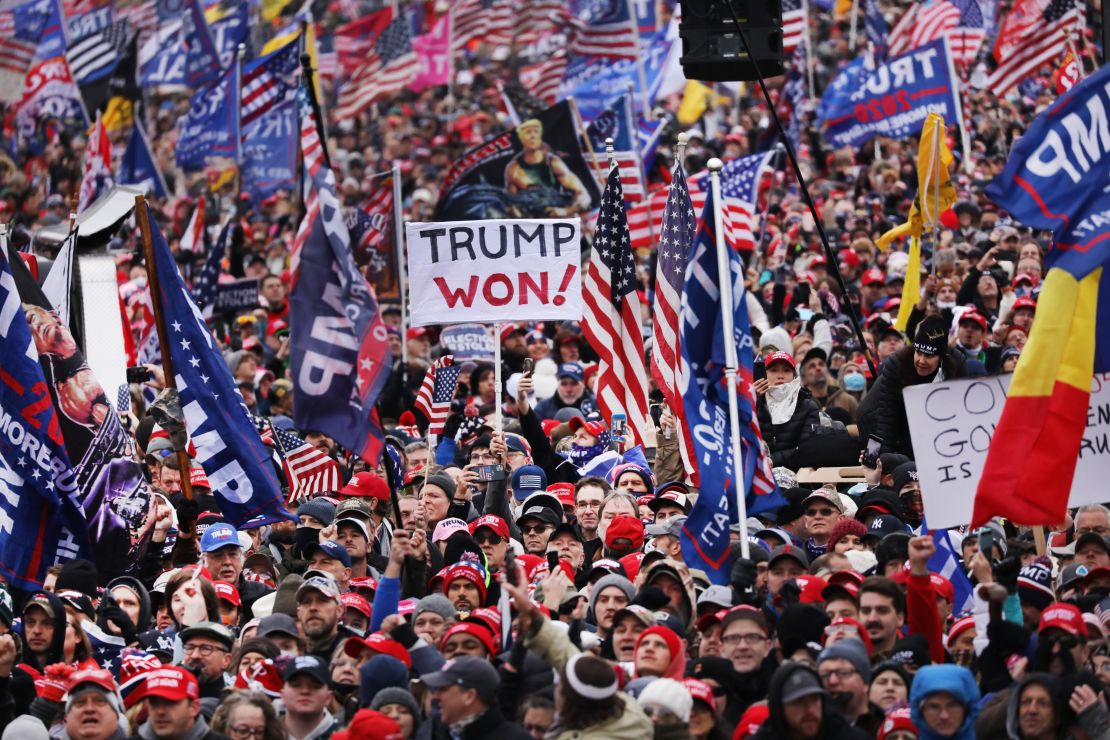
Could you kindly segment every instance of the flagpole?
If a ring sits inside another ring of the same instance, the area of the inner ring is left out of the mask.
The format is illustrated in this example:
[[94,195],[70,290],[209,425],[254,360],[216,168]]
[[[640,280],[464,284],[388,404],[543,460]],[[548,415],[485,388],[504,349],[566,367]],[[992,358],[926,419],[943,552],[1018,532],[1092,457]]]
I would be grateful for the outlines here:
[[571,108],[575,122],[578,134],[585,146],[590,156],[590,168],[601,189],[604,190],[605,185],[605,181],[595,163],[596,157],[590,138],[585,129],[584,123],[579,112],[575,101],[573,97],[568,97],[567,100]]
[[[802,0],[803,18],[803,38],[806,67],[808,90],[808,98],[811,100],[815,99],[815,85],[813,67],[811,60],[811,34],[809,24],[809,7],[808,0]],[[745,48],[754,64],[754,57],[752,57],[750,47],[747,46],[746,35],[742,37],[745,42]],[[743,33],[739,27],[739,23],[737,23],[738,33]],[[731,11],[731,3],[729,5]]]
[[716,246],[722,325],[725,353],[725,380],[728,401],[734,486],[736,493],[741,551],[742,557],[746,559],[750,557],[748,538],[747,519],[742,457],[741,453],[737,385],[738,363],[737,347],[734,341],[732,279],[727,251],[728,247],[723,236],[723,217],[721,206],[720,172],[724,165],[719,158],[713,157],[708,163],[713,201],[714,239]]
[[852,0],[850,21],[849,38],[849,51],[854,54],[856,45],[858,29],[858,0]]
[[[169,350],[169,342],[163,310],[147,203],[144,196],[138,194],[135,198],[135,215],[140,231],[144,257],[147,267],[147,280],[159,343],[164,376],[165,388],[176,390],[176,378]],[[193,493],[189,473],[190,467],[187,453],[184,448],[175,450],[180,474],[182,492],[187,500],[193,501]],[[188,533],[191,539],[194,535],[194,530]]]
[[237,218],[240,214],[240,196],[242,185],[242,168],[243,158],[242,151],[243,143],[241,113],[242,99],[242,61],[246,51],[246,46],[243,42],[237,46],[235,61],[237,82],[236,87],[239,100],[235,107],[235,117],[236,157],[235,161],[236,169],[234,184],[232,212]]
[[[684,163],[685,153],[689,137],[683,131],[676,136],[676,166],[681,167],[685,173]],[[676,379],[681,378],[682,366],[682,358],[680,348],[676,347],[679,351],[674,352],[674,363],[673,372]],[[679,447],[685,459],[685,447],[680,440]],[[677,420],[680,416],[680,409],[672,409]],[[682,399],[675,395],[676,406],[682,403]],[[650,201],[648,207],[649,223],[651,220]],[[668,196],[670,188],[674,187],[673,177],[668,189]],[[670,439],[670,433],[664,433],[665,438]],[[684,459],[684,463],[688,464],[690,461]],[[692,471],[687,470],[687,475]]]
[[394,160],[392,168],[393,209],[394,223],[394,246],[397,263],[397,273],[401,313],[401,368],[402,386],[401,391],[402,405],[406,403],[408,391],[408,363],[407,332],[408,314],[407,299],[406,276],[407,268],[404,258],[404,242],[405,236],[403,220],[402,192],[401,183],[401,170],[398,162]]
[[317,125],[322,156],[327,167],[331,169],[331,162],[327,144],[326,125],[323,119],[320,104],[315,94],[315,74],[311,64],[311,56],[307,53],[303,53],[300,58],[306,83],[306,89]]
[[494,403],[495,409],[495,431],[500,435],[503,430],[502,407],[501,399],[502,397],[502,357],[500,335],[500,324],[492,324],[491,329],[493,333],[494,357],[494,366],[495,374],[494,381],[495,399]]
[[629,29],[635,49],[635,60],[640,91],[642,112],[646,119],[649,112],[649,107],[648,103],[649,97],[643,61],[640,53],[639,28],[633,0],[625,0],[625,5],[629,18]]
[[[626,98],[625,111],[629,125],[634,128],[628,132],[635,148],[633,152],[639,162],[637,168],[642,186],[645,201],[648,208],[648,217],[647,221],[649,237],[654,248],[656,243],[650,208],[650,197],[648,191],[646,174],[643,170],[642,156],[640,154],[638,130],[631,106],[633,87],[631,81],[627,81],[627,88],[628,94]],[[648,111],[644,110],[643,114],[646,120]]]

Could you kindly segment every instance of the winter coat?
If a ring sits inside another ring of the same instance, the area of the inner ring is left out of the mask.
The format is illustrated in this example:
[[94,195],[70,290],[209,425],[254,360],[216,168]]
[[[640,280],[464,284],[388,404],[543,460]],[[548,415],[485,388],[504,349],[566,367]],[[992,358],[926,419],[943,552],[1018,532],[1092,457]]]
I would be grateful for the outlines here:
[[786,467],[796,471],[800,465],[798,450],[799,446],[812,435],[813,428],[820,423],[819,408],[805,388],[800,388],[793,415],[783,424],[773,424],[765,396],[760,398],[757,405],[758,420],[763,437],[771,451],[772,462],[775,467]]
[[1067,702],[1063,695],[1059,679],[1049,674],[1043,673],[1033,673],[1022,679],[1017,686],[1010,694],[1007,704],[1007,716],[1006,725],[1007,737],[1013,740],[1022,740],[1019,722],[1019,715],[1021,696],[1025,688],[1032,684],[1039,684],[1047,691],[1053,702],[1056,721],[1055,733],[1059,737],[1066,735],[1062,726],[1065,714],[1068,709]]
[[[924,377],[917,374],[913,362],[914,351],[911,345],[888,357],[882,365],[879,378],[860,404],[857,419],[861,439],[873,434],[883,440],[882,452],[894,452],[906,455],[912,459],[914,455],[902,392],[905,387],[933,382],[936,374]],[[966,361],[957,353],[949,352],[939,364],[945,380],[967,376]]]
[[920,710],[922,704],[930,695],[940,692],[946,692],[965,704],[966,710],[964,722],[956,733],[950,736],[951,740],[974,740],[976,736],[975,731],[975,722],[979,709],[980,693],[972,673],[965,668],[950,664],[925,666],[918,671],[912,683],[910,700],[911,718],[918,730],[918,740],[940,740],[940,736],[930,729],[926,724]]
[[[499,740],[530,740],[532,736],[518,724],[506,720],[497,707],[491,707],[476,719],[464,727],[458,737],[462,740],[485,740],[490,737]],[[449,727],[437,717],[428,719],[418,730],[414,736],[419,740],[447,740],[452,737]]]
[[64,662],[64,648],[66,628],[66,613],[63,602],[52,592],[41,591],[33,593],[32,597],[40,593],[45,596],[53,611],[53,630],[52,639],[47,651],[47,656],[42,665],[37,665],[22,630],[19,635],[22,642],[22,662],[41,672],[48,665]]
[[[767,694],[768,705],[770,712],[769,716],[754,736],[754,740],[791,740],[793,736],[786,725],[784,707],[782,699],[783,688],[789,676],[798,671],[809,671],[817,681],[817,674],[813,669],[801,663],[787,662],[773,676]],[[822,724],[817,736],[823,740],[863,740],[868,736],[865,732],[850,725],[844,717],[830,708],[827,703],[827,699],[822,697]]]

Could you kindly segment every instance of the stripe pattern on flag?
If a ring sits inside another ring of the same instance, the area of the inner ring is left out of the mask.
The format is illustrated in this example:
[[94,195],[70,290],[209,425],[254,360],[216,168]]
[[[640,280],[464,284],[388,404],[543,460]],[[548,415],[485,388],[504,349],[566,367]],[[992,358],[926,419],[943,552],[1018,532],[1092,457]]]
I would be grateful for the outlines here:
[[350,119],[379,99],[397,92],[409,85],[419,70],[419,60],[413,48],[407,17],[397,17],[387,25],[374,42],[369,58],[354,76],[342,87],[337,115],[340,119]]
[[65,52],[75,82],[79,85],[99,79],[113,70],[128,39],[128,21],[120,20],[101,30],[93,33],[75,42]]
[[427,433],[438,435],[442,433],[449,414],[458,379],[462,369],[461,365],[452,364],[452,357],[448,355],[435,361],[426,374],[415,403],[415,409],[421,412],[429,421]]
[[804,0],[782,0],[783,53],[790,56],[802,41],[807,29],[806,6]]
[[1033,23],[1025,25],[1018,36],[1010,41],[1014,46],[1012,52],[1004,56],[987,81],[987,88],[995,95],[1000,97],[1006,95],[1024,79],[1035,72],[1041,67],[1063,57],[1067,50],[1064,34],[1072,32],[1083,25],[1085,16],[1084,6],[1074,0],[1054,0],[1043,12],[1043,23]]

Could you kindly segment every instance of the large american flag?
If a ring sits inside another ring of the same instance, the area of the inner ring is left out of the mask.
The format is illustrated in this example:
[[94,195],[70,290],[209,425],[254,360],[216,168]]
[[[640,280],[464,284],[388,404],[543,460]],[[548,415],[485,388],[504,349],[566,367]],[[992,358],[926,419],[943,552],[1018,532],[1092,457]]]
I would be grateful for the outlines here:
[[520,83],[528,92],[552,105],[558,97],[558,90],[569,62],[568,56],[565,49],[560,49],[550,57],[542,61],[522,66],[518,72]]
[[1040,14],[1035,13],[1037,4],[1026,1],[1017,3],[1011,15],[1017,14],[1020,6],[1033,6],[1020,9],[1028,16],[1024,21],[1002,29],[996,47],[996,55],[1002,49],[1000,62],[988,79],[987,88],[998,97],[1006,95],[1024,79],[1038,70],[1041,66],[1062,58],[1068,49],[1064,33],[1072,33],[1084,23],[1084,5],[1073,0],[1055,0]]
[[17,102],[21,96],[25,75],[34,59],[37,46],[50,20],[49,13],[40,12],[34,4],[29,2],[11,9],[0,12],[0,102]]
[[806,15],[807,5],[806,0],[782,0],[783,48],[785,54],[790,55],[801,42],[807,31],[807,19]]
[[368,59],[353,77],[344,84],[340,94],[337,115],[340,119],[352,118],[380,98],[399,92],[410,84],[419,70],[419,60],[413,48],[407,17],[399,17],[392,20],[380,33],[374,43]]
[[530,0],[516,10],[515,22],[518,30],[515,41],[520,49],[524,50],[534,47],[543,40],[560,31],[569,28],[570,23],[568,10],[563,0]]
[[612,138],[614,145],[614,158],[620,170],[622,186],[626,202],[633,203],[643,200],[645,196],[644,180],[632,108],[631,94],[621,95],[614,105],[604,111],[587,126],[586,133],[591,145],[592,152],[589,156],[595,169],[606,172],[608,165],[605,141]]
[[587,0],[582,4],[583,9],[579,17],[569,19],[573,27],[570,51],[576,54],[609,58],[636,58],[639,53],[639,36],[634,23],[629,20],[629,3],[625,0]]
[[583,291],[584,308],[582,326],[585,335],[599,358],[598,403],[604,417],[611,420],[614,412],[625,412],[634,444],[644,444],[648,433],[647,377],[644,362],[644,347],[640,320],[641,306],[625,211],[620,171],[614,166],[609,173],[599,212],[595,237]]
[[299,41],[294,39],[282,47],[245,65],[242,72],[241,126],[245,127],[259,118],[277,104],[286,100],[294,88],[293,76],[299,68]]
[[441,435],[450,412],[450,406],[455,394],[457,381],[463,366],[452,364],[452,356],[448,355],[435,361],[428,370],[417,396],[415,406],[429,421],[427,434]]
[[222,261],[225,255],[229,233],[233,226],[233,221],[229,220],[223,227],[215,245],[208,255],[200,274],[194,284],[192,290],[195,302],[205,318],[211,318],[214,312],[214,307],[219,279],[222,269]]
[[458,0],[450,10],[451,16],[451,51],[454,56],[462,53],[471,42],[478,41],[493,47],[500,46],[508,46],[512,42],[514,19],[514,4],[509,0]]
[[[770,167],[778,150],[773,149],[768,151],[735,159],[727,163],[721,172],[721,188],[723,204],[725,238],[731,248],[741,251],[753,251],[755,246],[756,215],[759,191],[763,175]],[[705,202],[705,193],[709,188],[708,174],[699,178],[697,182],[701,204]],[[695,209],[699,208],[699,200],[696,196],[693,200]]]
[[954,4],[960,11],[960,19],[958,25],[947,32],[950,50],[956,63],[964,65],[971,65],[976,58],[988,31],[986,21],[978,0],[952,0]]
[[688,475],[696,475],[692,442],[685,432],[686,425],[683,421],[685,413],[680,386],[681,352],[679,344],[681,300],[688,258],[696,229],[696,217],[682,167],[679,162],[674,169],[660,234],[653,315],[652,375],[676,419],[676,429],[679,435],[679,447]]
[[289,494],[287,499],[291,502],[323,493],[337,491],[342,485],[342,477],[338,462],[316,447],[311,445],[295,434],[275,428],[267,422],[260,433],[265,444],[272,446],[289,483]]
[[934,0],[926,5],[913,4],[905,13],[891,32],[889,42],[889,55],[893,57],[901,55],[937,39],[956,28],[960,21],[961,12],[950,0]]

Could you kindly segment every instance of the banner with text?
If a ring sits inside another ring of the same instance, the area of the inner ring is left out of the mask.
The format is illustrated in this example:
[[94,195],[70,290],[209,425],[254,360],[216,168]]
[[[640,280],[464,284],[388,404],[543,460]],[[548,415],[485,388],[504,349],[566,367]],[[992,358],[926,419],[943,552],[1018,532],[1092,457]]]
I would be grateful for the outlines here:
[[[903,393],[927,520],[933,528],[947,528],[969,524],[971,520],[975,497],[990,443],[1007,397],[1012,375],[957,380],[907,387]],[[1072,507],[1106,501],[1103,482],[1110,477],[1110,372],[1093,376],[1086,424],[1068,505]]]
[[578,219],[532,219],[453,222],[407,223],[408,257],[412,325],[471,322],[496,323],[511,320],[579,320],[582,315],[580,225]]
[[900,138],[919,133],[928,114],[935,112],[962,128],[962,110],[959,97],[959,78],[956,74],[947,41],[941,38],[869,70],[852,64],[831,84],[820,102],[818,110],[818,123],[828,141],[835,146],[860,146],[877,136]]

